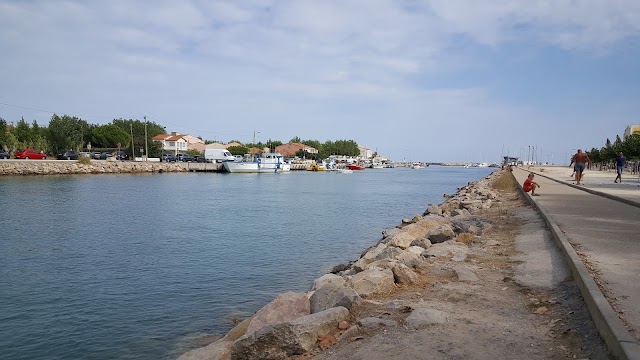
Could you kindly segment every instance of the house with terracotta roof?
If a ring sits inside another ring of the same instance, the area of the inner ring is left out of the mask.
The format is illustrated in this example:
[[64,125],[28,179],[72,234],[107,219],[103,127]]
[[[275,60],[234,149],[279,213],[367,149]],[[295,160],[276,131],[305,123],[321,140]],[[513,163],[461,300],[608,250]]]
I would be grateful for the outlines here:
[[167,152],[174,152],[174,153],[186,151],[188,147],[188,143],[186,139],[181,135],[176,133],[170,134],[161,134],[157,135],[152,138],[153,141],[158,142],[162,144],[162,149]]
[[162,143],[162,150],[169,152],[182,152],[193,149],[199,151],[204,151],[205,146],[203,140],[194,136],[186,134],[182,134],[175,132],[170,133],[172,134],[162,134],[154,136],[151,140]]
[[279,153],[286,157],[295,157],[297,152],[302,151],[309,154],[317,154],[318,150],[314,148],[301,143],[286,143],[288,144],[283,144],[276,147],[275,150],[276,153]]

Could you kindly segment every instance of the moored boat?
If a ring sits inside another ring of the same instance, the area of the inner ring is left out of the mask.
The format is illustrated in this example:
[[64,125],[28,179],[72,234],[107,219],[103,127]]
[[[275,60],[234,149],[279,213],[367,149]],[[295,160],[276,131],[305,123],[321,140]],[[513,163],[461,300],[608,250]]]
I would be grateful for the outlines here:
[[259,156],[257,154],[251,162],[224,162],[223,165],[226,171],[230,173],[276,173],[289,172],[291,168],[291,165],[285,162],[282,155],[278,153],[264,153]]
[[307,169],[307,171],[326,171],[327,169],[326,165],[322,162],[318,163],[319,162],[313,162]]
[[347,168],[351,170],[362,170],[366,169],[362,166],[357,164],[351,164],[347,165]]

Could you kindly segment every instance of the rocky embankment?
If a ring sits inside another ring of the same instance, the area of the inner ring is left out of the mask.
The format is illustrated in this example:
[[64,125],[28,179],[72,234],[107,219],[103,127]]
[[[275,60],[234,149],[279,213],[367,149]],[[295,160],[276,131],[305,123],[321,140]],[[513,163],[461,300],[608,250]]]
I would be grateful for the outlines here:
[[111,161],[92,161],[88,164],[84,164],[77,161],[51,161],[28,160],[24,161],[0,161],[0,175],[48,175],[71,174],[92,174],[115,173],[135,173],[158,172],[185,172],[189,170],[183,164],[179,163],[141,162]]
[[[396,287],[419,283],[421,275],[419,269],[427,267],[430,259],[445,255],[463,261],[469,251],[468,243],[492,226],[488,221],[476,215],[482,209],[487,209],[500,202],[490,185],[498,173],[494,174],[461,188],[454,196],[444,195],[448,199],[440,205],[430,205],[425,213],[403,221],[398,227],[385,231],[381,240],[375,245],[365,251],[357,261],[336,266],[331,272],[315,280],[309,291],[302,293],[288,292],[279,296],[250,317],[239,324],[222,338],[205,347],[190,351],[182,355],[178,360],[203,359],[285,359],[327,348],[337,342],[354,338],[364,329],[381,325],[392,326],[399,324],[385,324],[396,320],[368,316],[361,319],[351,308],[373,296],[392,292]],[[402,325],[410,329],[417,329],[423,326],[446,321],[446,315],[439,310],[427,308],[407,309],[410,313],[403,321]],[[475,275],[461,270],[456,272],[459,279]]]

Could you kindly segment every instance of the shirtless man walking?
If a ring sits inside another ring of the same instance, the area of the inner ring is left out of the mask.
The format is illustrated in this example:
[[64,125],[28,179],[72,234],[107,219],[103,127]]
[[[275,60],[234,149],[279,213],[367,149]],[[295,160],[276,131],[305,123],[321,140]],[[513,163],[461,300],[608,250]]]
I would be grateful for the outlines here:
[[587,154],[578,149],[576,154],[572,157],[572,164],[575,163],[574,168],[575,175],[576,185],[580,185],[580,183],[586,163],[590,163],[590,160]]

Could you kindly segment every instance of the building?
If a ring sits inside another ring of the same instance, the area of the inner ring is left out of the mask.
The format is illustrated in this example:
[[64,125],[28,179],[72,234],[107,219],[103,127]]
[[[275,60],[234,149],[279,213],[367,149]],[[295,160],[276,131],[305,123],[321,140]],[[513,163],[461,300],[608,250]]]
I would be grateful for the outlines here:
[[281,154],[285,157],[295,157],[297,152],[302,151],[309,154],[318,154],[318,150],[314,148],[301,143],[288,143],[280,145],[275,148],[275,152]]
[[173,152],[177,154],[179,152],[185,152],[188,148],[188,142],[183,136],[176,133],[170,134],[163,134],[157,135],[152,138],[152,141],[161,143],[161,147],[164,152]]
[[185,151],[190,150],[204,151],[205,146],[203,140],[194,136],[186,134],[182,134],[175,132],[170,133],[172,134],[163,134],[157,135],[152,138],[153,141],[158,142],[162,144],[162,150],[168,152],[172,152],[176,153]]
[[625,130],[624,135],[624,139],[633,134],[640,134],[640,125],[628,125]]
[[360,157],[362,157],[364,159],[369,159],[373,157],[373,152],[368,148],[362,146],[358,146],[358,148],[360,152]]

